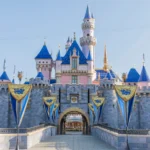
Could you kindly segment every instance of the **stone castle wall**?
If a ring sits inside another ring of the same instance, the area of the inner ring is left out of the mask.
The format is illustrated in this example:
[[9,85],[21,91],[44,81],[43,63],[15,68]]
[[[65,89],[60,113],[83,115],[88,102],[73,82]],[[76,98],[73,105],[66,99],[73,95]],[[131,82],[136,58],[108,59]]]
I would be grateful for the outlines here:
[[[117,96],[112,84],[113,83],[102,86],[90,85],[83,86],[85,85],[64,85],[56,84],[50,85],[45,81],[41,83],[38,78],[38,83],[34,80],[31,81],[33,86],[28,104],[21,127],[26,128],[36,126],[42,123],[48,123],[47,117],[43,105],[42,96],[48,96],[50,89],[52,95],[57,95],[57,103],[61,102],[60,109],[60,113],[64,112],[67,109],[71,107],[77,107],[81,109],[86,113],[89,114],[88,107],[88,103],[91,102],[93,95],[96,95],[97,90],[101,90],[101,96],[105,96],[105,103],[103,109],[102,115],[99,123],[104,123],[111,127],[116,128],[124,129],[125,127],[123,118],[119,107],[118,102]],[[138,88],[135,98],[135,101],[129,124],[130,129],[150,129],[150,87],[145,87],[141,89]],[[0,114],[0,128],[13,128],[16,126],[15,124],[13,111],[11,107],[11,104],[8,91],[8,85],[0,85],[0,107],[1,105]],[[70,97],[77,94],[78,98],[78,103],[71,103]]]

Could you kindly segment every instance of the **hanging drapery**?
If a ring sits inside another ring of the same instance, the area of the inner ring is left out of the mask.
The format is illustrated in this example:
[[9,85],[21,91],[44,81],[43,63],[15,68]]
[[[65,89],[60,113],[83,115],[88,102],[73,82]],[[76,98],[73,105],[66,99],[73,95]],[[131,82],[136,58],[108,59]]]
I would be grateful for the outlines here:
[[125,124],[126,128],[128,126],[130,119],[133,106],[134,102],[134,98],[136,91],[137,87],[135,86],[120,85],[116,85],[115,88],[118,98],[118,101],[119,107],[121,111]]
[[92,126],[95,120],[95,116],[94,111],[93,104],[89,103],[88,105],[90,114],[90,122]]
[[26,110],[27,104],[29,99],[31,88],[32,90],[32,85],[28,85],[14,84],[8,84],[8,89],[10,93],[10,97],[13,111],[14,113],[16,125],[19,127],[21,125],[24,115],[24,114]]
[[55,103],[53,111],[53,120],[55,121],[58,117],[59,105],[58,103]]
[[94,111],[95,115],[95,123],[97,124],[99,122],[102,112],[102,110],[105,99],[104,97],[93,96],[92,98]]
[[56,97],[52,96],[48,97],[43,97],[44,106],[46,114],[47,114],[48,120],[52,121],[52,118],[54,106],[56,101]]

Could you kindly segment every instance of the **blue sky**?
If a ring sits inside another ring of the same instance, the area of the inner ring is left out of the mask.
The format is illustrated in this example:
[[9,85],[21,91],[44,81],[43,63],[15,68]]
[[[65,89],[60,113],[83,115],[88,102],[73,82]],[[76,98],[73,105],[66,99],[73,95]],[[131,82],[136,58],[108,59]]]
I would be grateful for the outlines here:
[[6,57],[6,70],[10,78],[12,79],[13,73],[13,66],[16,65],[16,72],[20,71],[24,71],[24,79],[27,75],[28,78],[35,77],[37,73],[36,71],[34,58],[40,50],[44,42],[44,37],[46,40],[47,46],[50,52],[53,51],[53,57],[55,60],[59,43],[61,47],[61,54],[65,54],[65,44],[68,36],[73,36],[73,32],[76,32],[77,42],[82,35],[81,25],[85,12],[87,4],[89,4],[90,9],[93,13],[96,20],[96,24],[95,35],[97,39],[96,52],[96,68],[102,68],[103,64],[103,57],[104,45],[107,45],[109,63],[113,68],[114,71],[121,75],[124,72],[128,72],[131,67],[137,68],[138,72],[141,72],[142,62],[142,54],[145,53],[146,65],[147,69],[150,75],[150,8],[149,10],[150,0],[78,0],[20,0],[0,0],[0,65],[0,74],[3,70],[3,61]]

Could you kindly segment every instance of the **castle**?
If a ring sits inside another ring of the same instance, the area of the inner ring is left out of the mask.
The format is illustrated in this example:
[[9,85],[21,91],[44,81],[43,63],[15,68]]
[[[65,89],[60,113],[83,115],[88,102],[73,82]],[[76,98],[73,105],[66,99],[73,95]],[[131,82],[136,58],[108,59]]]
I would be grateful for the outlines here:
[[[104,123],[113,128],[124,129],[123,119],[120,111],[118,105],[116,92],[113,85],[135,85],[138,87],[136,92],[135,101],[131,118],[129,125],[129,128],[134,129],[150,129],[150,82],[144,63],[142,69],[141,74],[138,73],[135,68],[131,68],[127,76],[124,73],[123,79],[120,79],[115,73],[109,65],[108,62],[106,46],[104,48],[104,64],[102,69],[95,69],[95,57],[96,49],[95,51],[96,39],[94,36],[95,23],[95,19],[92,13],[90,11],[88,6],[83,20],[82,27],[83,35],[80,39],[80,47],[78,42],[77,44],[75,33],[72,41],[69,37],[65,46],[66,52],[64,56],[61,55],[61,51],[59,50],[55,61],[49,52],[45,42],[40,52],[39,52],[35,58],[36,64],[37,76],[24,83],[25,84],[32,84],[33,88],[32,89],[30,98],[21,127],[26,128],[36,126],[42,123],[48,122],[44,109],[43,104],[42,97],[52,95],[57,97],[57,102],[60,104],[59,109],[59,118],[56,118],[55,123],[61,130],[61,127],[65,121],[65,117],[69,112],[76,111],[80,113],[84,116],[86,129],[90,126],[88,104],[92,101],[91,98],[94,95],[102,96],[105,97],[105,102],[101,118],[98,123]],[[0,78],[0,128],[14,128],[15,124],[8,91],[8,83],[12,83],[15,84],[14,79],[11,82],[8,76],[4,66],[4,71]],[[52,69],[53,67],[55,70],[55,79],[51,79]],[[76,102],[72,101],[72,98],[76,98]]]

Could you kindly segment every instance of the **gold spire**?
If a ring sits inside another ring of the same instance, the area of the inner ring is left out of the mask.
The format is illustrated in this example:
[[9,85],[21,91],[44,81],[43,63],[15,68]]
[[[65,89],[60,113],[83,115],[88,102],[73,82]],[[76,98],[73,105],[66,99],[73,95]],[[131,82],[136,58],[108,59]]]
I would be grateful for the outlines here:
[[104,51],[104,64],[103,69],[104,71],[108,71],[109,67],[108,64],[107,53],[106,46],[105,44]]

